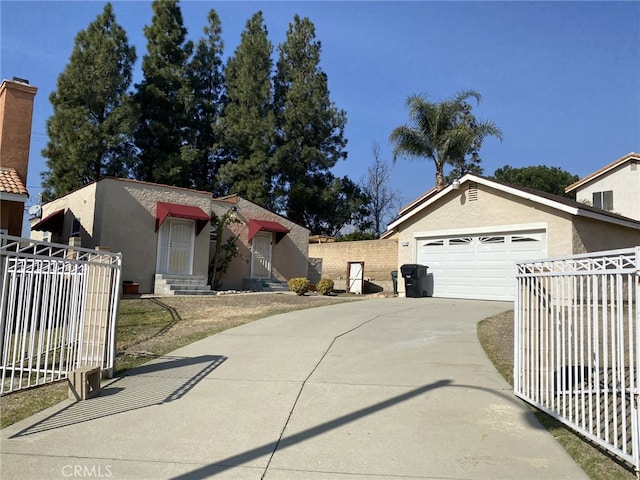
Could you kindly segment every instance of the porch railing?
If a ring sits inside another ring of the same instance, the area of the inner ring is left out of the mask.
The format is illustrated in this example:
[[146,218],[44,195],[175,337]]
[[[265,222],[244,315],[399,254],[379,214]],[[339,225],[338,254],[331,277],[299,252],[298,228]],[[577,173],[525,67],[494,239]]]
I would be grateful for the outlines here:
[[108,377],[113,375],[115,355],[115,332],[121,270],[121,254],[36,241],[2,234],[0,238],[0,394],[64,379],[71,370],[87,366],[99,366]]
[[517,264],[517,294],[515,306],[514,345],[514,389],[516,395],[564,423],[582,435],[640,470],[639,451],[640,438],[638,401],[640,365],[640,246],[632,249],[610,251]]

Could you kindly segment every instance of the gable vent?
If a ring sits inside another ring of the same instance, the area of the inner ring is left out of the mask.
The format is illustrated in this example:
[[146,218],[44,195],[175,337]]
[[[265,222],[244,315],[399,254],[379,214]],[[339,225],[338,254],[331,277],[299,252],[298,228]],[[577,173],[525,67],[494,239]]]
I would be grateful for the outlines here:
[[477,183],[473,182],[470,182],[468,188],[468,200],[471,201],[476,201],[478,198],[478,192]]

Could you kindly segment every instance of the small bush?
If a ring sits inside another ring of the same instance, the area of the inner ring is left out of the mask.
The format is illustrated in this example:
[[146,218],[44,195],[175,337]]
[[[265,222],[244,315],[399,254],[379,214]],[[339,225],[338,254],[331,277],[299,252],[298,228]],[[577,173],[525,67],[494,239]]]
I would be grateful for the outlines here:
[[310,287],[309,281],[305,278],[299,277],[301,278],[293,278],[288,281],[288,286],[290,291],[294,292],[298,295],[302,295],[308,292]]
[[333,280],[325,278],[319,281],[317,285],[317,291],[323,295],[328,295],[332,292],[334,288],[334,284]]

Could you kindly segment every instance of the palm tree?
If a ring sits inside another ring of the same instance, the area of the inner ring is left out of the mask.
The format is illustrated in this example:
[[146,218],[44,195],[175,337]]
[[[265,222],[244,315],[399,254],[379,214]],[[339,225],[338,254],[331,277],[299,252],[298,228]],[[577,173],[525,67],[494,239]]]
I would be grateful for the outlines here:
[[474,90],[461,91],[454,97],[436,103],[429,101],[425,95],[413,95],[406,99],[412,125],[405,125],[395,128],[390,135],[390,142],[395,144],[393,155],[394,163],[399,155],[411,158],[429,158],[434,161],[436,169],[436,190],[440,191],[445,187],[444,172],[444,164],[455,162],[464,162],[467,155],[471,155],[477,163],[479,150],[485,137],[493,136],[502,141],[502,132],[493,121],[479,121],[471,113],[471,106],[467,100],[474,97],[478,104],[482,96]]

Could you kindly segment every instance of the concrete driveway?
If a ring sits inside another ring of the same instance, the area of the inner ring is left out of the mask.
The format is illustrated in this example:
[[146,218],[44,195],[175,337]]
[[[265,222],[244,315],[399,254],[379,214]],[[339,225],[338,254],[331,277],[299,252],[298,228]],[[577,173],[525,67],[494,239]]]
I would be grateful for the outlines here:
[[62,403],[1,431],[1,478],[14,479],[110,478],[115,479],[265,479],[269,480],[488,479],[576,479],[587,478],[502,379],[486,357],[476,338],[477,321],[512,308],[510,303],[420,298],[376,298],[273,316],[204,339],[103,384],[101,395],[88,401]]

